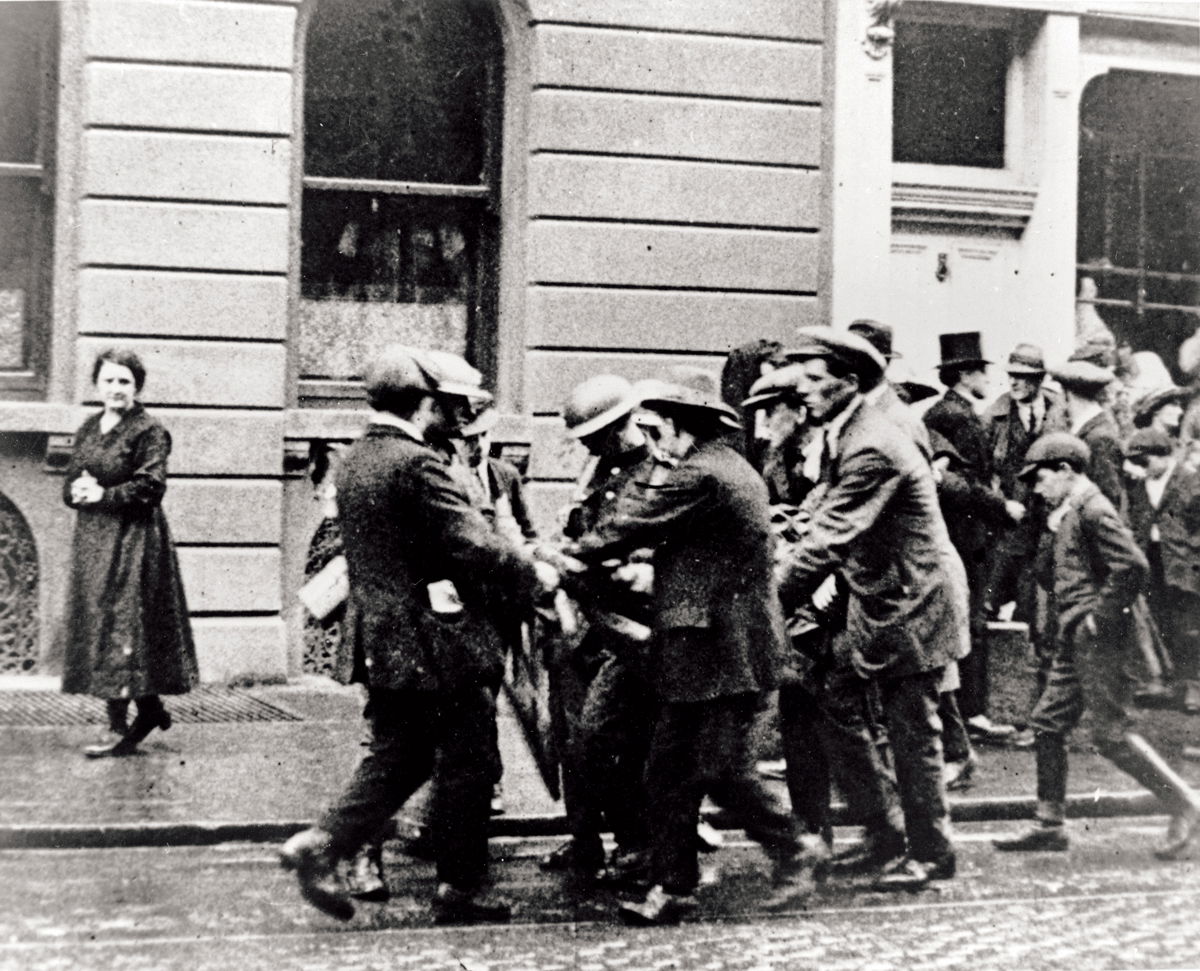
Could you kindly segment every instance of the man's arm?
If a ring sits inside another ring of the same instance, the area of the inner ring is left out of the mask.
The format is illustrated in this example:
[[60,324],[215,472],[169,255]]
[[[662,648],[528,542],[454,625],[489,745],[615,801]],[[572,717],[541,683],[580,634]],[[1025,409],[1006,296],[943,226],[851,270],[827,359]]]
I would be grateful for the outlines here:
[[843,460],[840,480],[827,491],[813,510],[808,530],[798,543],[793,546],[783,565],[780,594],[785,606],[789,608],[809,598],[826,577],[846,560],[851,546],[871,529],[898,490],[902,478],[898,469],[880,452],[869,450]]
[[1109,503],[1092,502],[1081,511],[1081,520],[1085,534],[1098,560],[1104,564],[1106,572],[1098,593],[1096,613],[1098,623],[1116,624],[1123,611],[1131,605],[1143,588],[1148,571],[1148,563],[1130,531]]

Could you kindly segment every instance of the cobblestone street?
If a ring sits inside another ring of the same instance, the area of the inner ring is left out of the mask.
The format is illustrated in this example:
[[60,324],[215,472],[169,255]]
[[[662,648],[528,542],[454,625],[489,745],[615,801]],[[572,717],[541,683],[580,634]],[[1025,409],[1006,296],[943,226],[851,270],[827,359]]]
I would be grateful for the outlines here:
[[612,921],[613,898],[569,905],[556,881],[539,872],[533,861],[546,842],[495,843],[500,889],[517,903],[517,924],[446,931],[431,927],[425,903],[433,885],[431,868],[390,854],[387,869],[396,895],[388,905],[362,905],[354,921],[342,926],[303,905],[290,878],[276,867],[272,846],[231,844],[212,848],[9,852],[0,855],[0,968],[26,969],[277,968],[399,968],[480,971],[605,971],[609,969],[785,969],[818,967],[825,971],[904,969],[1142,969],[1200,966],[1200,866],[1193,862],[1158,864],[1148,854],[1161,820],[1076,821],[1071,853],[1000,856],[988,844],[1005,826],[967,826],[959,832],[960,876],[938,890],[899,898],[842,882],[831,883],[807,911],[768,919],[754,911],[754,900],[766,890],[764,861],[754,848],[736,842],[708,859],[720,868],[720,884],[704,892],[699,920],[673,929],[630,930]]

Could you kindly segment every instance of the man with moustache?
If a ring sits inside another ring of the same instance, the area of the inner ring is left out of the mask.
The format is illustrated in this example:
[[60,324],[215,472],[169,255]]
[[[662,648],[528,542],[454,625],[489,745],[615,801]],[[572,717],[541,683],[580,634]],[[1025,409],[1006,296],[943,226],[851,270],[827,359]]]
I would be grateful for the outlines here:
[[[904,855],[884,867],[876,885],[883,890],[914,890],[954,876],[957,861],[950,839],[938,705],[943,669],[957,652],[967,612],[964,588],[953,579],[963,569],[951,546],[940,512],[931,467],[917,447],[882,411],[867,404],[864,397],[883,377],[885,362],[873,346],[854,334],[836,334],[825,328],[806,328],[799,346],[789,351],[789,359],[804,364],[802,391],[810,420],[821,425],[821,481],[810,500],[811,522],[782,565],[781,597],[787,610],[807,601],[833,571],[848,591],[845,616],[833,633],[834,662],[844,680],[873,681],[878,687],[892,751],[900,806],[889,805],[876,747],[864,720],[844,725],[830,759],[840,765],[839,780],[855,815],[870,820],[865,839],[881,864],[884,850],[903,849]],[[897,848],[891,825],[902,808],[905,842]]]

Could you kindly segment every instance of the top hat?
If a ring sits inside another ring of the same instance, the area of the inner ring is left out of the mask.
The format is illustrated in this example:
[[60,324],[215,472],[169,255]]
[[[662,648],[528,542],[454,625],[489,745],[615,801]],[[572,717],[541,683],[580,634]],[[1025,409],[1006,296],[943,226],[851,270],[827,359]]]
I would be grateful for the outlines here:
[[681,365],[669,369],[661,383],[657,382],[649,386],[647,395],[642,398],[642,405],[653,410],[657,404],[708,412],[730,428],[740,429],[741,425],[736,411],[721,399],[718,379],[714,374],[702,368]]
[[893,330],[891,325],[871,319],[856,319],[848,327],[849,332],[859,334],[873,346],[889,361],[904,356],[893,350]]
[[980,332],[958,332],[939,335],[941,359],[940,368],[972,366],[985,366],[993,363],[983,357]]
[[1010,354],[1007,362],[1006,371],[1009,375],[1044,375],[1046,371],[1043,352],[1041,348],[1029,343],[1019,343]]
[[797,342],[784,353],[791,361],[801,361],[815,358],[838,360],[858,376],[861,390],[866,391],[876,386],[883,376],[887,363],[884,357],[875,346],[858,333],[837,333],[827,326],[808,326],[800,329]]

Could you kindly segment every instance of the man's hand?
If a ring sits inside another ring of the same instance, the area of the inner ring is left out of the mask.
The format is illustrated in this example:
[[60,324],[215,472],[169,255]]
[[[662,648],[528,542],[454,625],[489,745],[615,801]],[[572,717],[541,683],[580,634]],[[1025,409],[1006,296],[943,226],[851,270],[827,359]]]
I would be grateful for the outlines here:
[[1083,631],[1091,637],[1095,638],[1099,636],[1099,631],[1097,622],[1094,614],[1088,613],[1082,621],[1080,625]]
[[547,594],[557,589],[560,583],[560,576],[559,571],[549,564],[541,560],[535,560],[534,565],[538,583],[541,590]]
[[632,592],[640,594],[652,594],[654,573],[653,566],[648,563],[630,563],[621,566],[614,570],[612,576],[614,580],[627,585]]
[[1009,517],[1016,523],[1022,522],[1026,514],[1026,507],[1022,503],[1010,499],[1005,501],[1006,510]]

